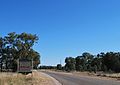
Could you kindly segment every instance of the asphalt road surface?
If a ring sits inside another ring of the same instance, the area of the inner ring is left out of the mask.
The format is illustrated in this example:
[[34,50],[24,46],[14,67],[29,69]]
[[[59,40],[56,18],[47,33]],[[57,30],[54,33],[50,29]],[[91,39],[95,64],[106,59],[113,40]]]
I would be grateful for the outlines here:
[[53,77],[57,80],[63,85],[120,85],[120,81],[114,80],[110,80],[106,79],[105,81],[105,79],[95,78],[96,77],[83,76],[70,74],[58,72],[49,72],[45,71],[47,72],[43,72]]

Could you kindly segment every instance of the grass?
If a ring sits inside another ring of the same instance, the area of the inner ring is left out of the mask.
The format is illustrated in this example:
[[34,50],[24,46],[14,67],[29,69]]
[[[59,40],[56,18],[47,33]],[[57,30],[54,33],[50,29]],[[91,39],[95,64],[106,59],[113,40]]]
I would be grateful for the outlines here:
[[7,74],[9,73],[5,74],[5,73],[1,75],[5,75],[3,76],[1,76],[0,79],[0,85],[33,85],[33,83],[34,77],[27,77],[26,75],[18,74],[11,74],[13,73],[9,74],[11,73]]
[[0,85],[49,85],[49,81],[48,83],[49,79],[48,78],[41,74],[36,71],[37,72],[33,72],[32,74],[25,75],[18,73],[0,73]]
[[105,77],[111,78],[114,78],[118,80],[120,80],[120,73],[99,73],[94,75],[98,76]]
[[104,77],[109,78],[113,78],[119,80],[120,80],[120,73],[107,73],[101,72],[97,72],[97,74],[96,74],[93,72],[89,73],[91,72],[74,72],[74,74],[79,75],[87,76],[85,75],[90,76],[95,76],[102,77],[106,78]]
[[116,78],[120,78],[120,73],[115,73],[111,74],[106,74],[107,77]]

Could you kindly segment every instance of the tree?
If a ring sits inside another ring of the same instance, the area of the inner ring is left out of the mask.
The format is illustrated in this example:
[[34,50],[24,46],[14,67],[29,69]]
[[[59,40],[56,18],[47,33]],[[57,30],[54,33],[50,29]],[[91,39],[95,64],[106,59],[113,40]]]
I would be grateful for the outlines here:
[[96,57],[92,60],[91,65],[93,67],[97,66],[97,70],[100,71],[102,70],[102,58]]
[[76,67],[76,71],[83,71],[84,60],[82,56],[77,56],[75,59],[76,62],[75,67]]
[[120,72],[120,52],[106,52],[108,53],[101,52],[101,53],[94,56],[92,54],[85,52],[81,55],[83,56],[77,56],[75,59],[71,57],[67,57],[65,60],[65,67],[67,71],[71,71],[72,67],[73,69],[75,64],[75,67],[76,71],[91,71],[89,72],[94,71],[96,73],[98,71],[110,72],[108,71],[113,72]]
[[102,53],[98,55],[101,56],[97,59],[100,59],[96,62],[99,63],[97,62],[102,62],[101,69],[101,70],[105,71],[109,71],[120,72],[120,53],[118,52],[119,53],[112,52],[108,52],[106,53]]
[[[9,67],[11,67],[14,71],[17,70],[17,59],[24,58],[28,59],[32,59],[33,61],[34,68],[37,68],[37,66],[40,62],[40,57],[39,53],[34,50],[32,49],[34,48],[32,48],[35,43],[37,42],[38,38],[36,35],[34,35],[26,33],[16,34],[15,32],[11,32],[13,33],[10,33],[2,39],[0,39],[0,46],[3,46],[1,47],[2,49],[2,57],[4,62],[5,60],[6,64],[6,69]],[[4,43],[1,42],[4,41]],[[10,60],[12,61],[9,61]]]
[[32,49],[31,48],[26,58],[29,59],[33,59],[33,66],[34,64],[33,68],[36,69],[40,63],[40,54],[34,50]]
[[75,69],[75,59],[71,57],[67,57],[65,60],[65,64],[66,62],[65,67],[66,71],[74,71]]
[[90,66],[94,56],[91,54],[87,52],[84,52],[82,55],[84,61],[83,66],[83,68],[86,72],[86,70],[90,70],[91,68],[90,67],[92,66]]
[[62,70],[62,65],[61,64],[57,64],[57,70]]
[[94,73],[98,72],[97,71],[97,66],[95,64],[94,69]]
[[3,59],[2,55],[3,57],[3,49],[4,45],[3,47],[4,43],[3,39],[4,38],[0,37],[0,67],[2,72]]

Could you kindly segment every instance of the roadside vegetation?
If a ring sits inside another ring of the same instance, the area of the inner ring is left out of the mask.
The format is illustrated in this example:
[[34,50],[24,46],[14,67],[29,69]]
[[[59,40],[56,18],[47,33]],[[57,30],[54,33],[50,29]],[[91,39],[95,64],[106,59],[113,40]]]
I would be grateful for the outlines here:
[[73,72],[77,71],[75,72],[84,72],[82,73],[86,72],[91,75],[101,76],[105,77],[118,78],[120,79],[120,52],[111,52],[103,53],[103,52],[99,54],[95,55],[93,55],[87,52],[83,53],[82,55],[75,57],[66,57],[65,62],[65,66],[60,65],[62,64],[57,64],[57,66],[41,66],[38,68],[43,69],[50,69],[60,71]]
[[33,67],[36,68],[37,68],[38,64],[40,64],[40,54],[32,48],[35,43],[37,42],[38,38],[36,35],[26,33],[16,34],[15,32],[11,32],[13,33],[9,33],[7,36],[1,37],[0,35],[0,70],[3,71],[15,71],[13,72],[17,71],[17,60],[22,58],[25,59],[32,59],[33,61]]
[[67,57],[65,60],[65,70],[68,71],[75,71],[73,70],[80,71],[87,71],[92,72],[92,71],[96,73],[98,71],[100,71],[112,73],[119,73],[120,71],[120,53],[118,52],[119,53],[112,52],[102,53],[95,55],[93,55],[89,53],[86,52],[84,53],[80,56],[74,57],[76,58],[71,57]]
[[46,76],[40,72],[36,71],[33,71],[33,72],[27,75],[24,75],[20,73],[15,73],[5,72],[1,72],[0,75],[0,85],[55,85],[53,84],[52,84],[51,80],[52,82],[51,78],[50,78]]
[[87,52],[83,53],[81,56],[73,57],[66,57],[65,62],[65,66],[60,65],[62,64],[57,64],[57,66],[41,66],[38,68],[43,69],[54,69],[66,71],[68,72],[73,71],[83,72],[85,71],[97,73],[96,72],[114,73],[119,73],[120,71],[120,52],[111,52],[103,53],[103,52],[99,54],[95,55],[93,55]]

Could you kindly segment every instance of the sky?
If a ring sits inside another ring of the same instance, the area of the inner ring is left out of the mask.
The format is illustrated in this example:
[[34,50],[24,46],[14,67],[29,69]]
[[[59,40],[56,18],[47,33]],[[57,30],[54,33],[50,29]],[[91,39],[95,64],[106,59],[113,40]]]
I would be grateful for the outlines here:
[[40,53],[41,57],[41,65],[56,65],[60,63],[60,60],[62,65],[64,65],[64,60],[65,58],[70,56],[75,57],[80,55],[84,52],[88,52],[94,54],[94,55],[101,52],[107,52],[112,51],[116,52],[120,51],[120,0],[0,0],[0,36],[4,36],[11,32],[21,33],[23,32],[35,34],[39,37],[38,44],[37,42],[33,48]]

